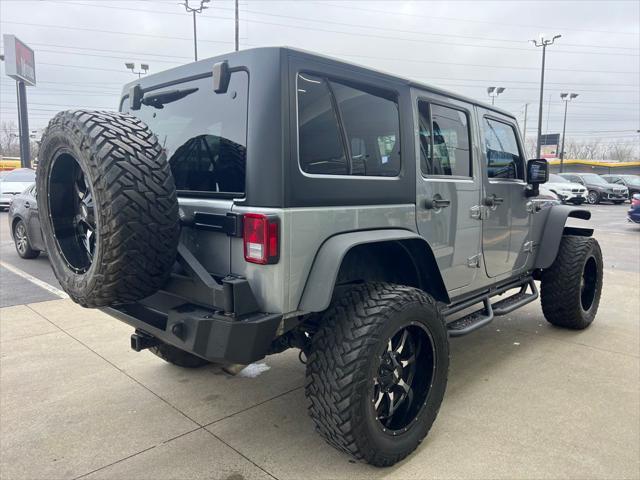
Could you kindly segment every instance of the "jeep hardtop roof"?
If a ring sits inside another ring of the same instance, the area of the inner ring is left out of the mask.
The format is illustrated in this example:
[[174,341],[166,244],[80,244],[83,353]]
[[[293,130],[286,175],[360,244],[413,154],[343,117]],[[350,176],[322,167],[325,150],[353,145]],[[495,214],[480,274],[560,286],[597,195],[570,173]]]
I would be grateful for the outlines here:
[[273,56],[282,55],[298,56],[323,62],[362,72],[363,74],[374,75],[399,84],[426,90],[488,109],[509,117],[516,120],[512,113],[476,99],[470,98],[451,91],[379,70],[327,56],[295,48],[282,46],[283,47],[258,47],[220,55],[166,70],[158,73],[147,75],[124,85],[121,100],[126,96],[133,85],[139,85],[144,89],[211,71],[214,63],[233,58],[237,62],[249,66],[255,62],[257,57],[265,55]]

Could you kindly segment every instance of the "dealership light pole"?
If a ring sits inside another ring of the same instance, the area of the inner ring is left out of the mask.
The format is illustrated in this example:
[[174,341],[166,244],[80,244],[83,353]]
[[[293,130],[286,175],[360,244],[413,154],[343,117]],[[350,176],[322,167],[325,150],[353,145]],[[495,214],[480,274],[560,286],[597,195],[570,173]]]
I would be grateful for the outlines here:
[[137,74],[139,78],[143,75],[148,73],[149,68],[148,64],[141,63],[140,66],[140,70],[136,71],[135,68],[135,64],[132,62],[127,62],[126,64],[125,62],[125,67],[130,70],[131,70],[132,73]]
[[549,39],[545,39],[543,34],[541,34],[539,40],[530,40],[537,47],[542,47],[542,60],[541,77],[538,121],[537,138],[537,143],[536,158],[540,158],[541,152],[541,137],[543,106],[544,84],[545,65],[546,47],[553,44],[555,40],[561,37],[561,35],[556,35]]
[[487,92],[489,96],[492,100],[492,104],[493,106],[495,102],[495,98],[503,92],[504,92],[505,88],[503,87],[487,87]]
[[193,17],[193,22],[194,44],[194,58],[196,62],[198,60],[197,47],[197,37],[196,18],[196,14],[203,13],[201,12],[209,7],[204,4],[209,3],[210,0],[200,0],[199,5],[197,8],[189,6],[189,0],[184,0],[184,2],[179,4],[185,7],[185,9],[188,13],[192,13]]
[[577,97],[580,94],[574,93],[560,93],[561,100],[565,102],[564,117],[563,126],[562,141],[560,153],[560,173],[564,172],[563,171],[564,154],[565,140],[566,127],[567,111],[568,103]]
[[19,129],[21,166],[30,169],[31,165],[27,105],[26,86],[36,86],[35,59],[35,55],[33,50],[21,41],[11,34],[3,34],[4,52],[3,59],[5,62],[5,74],[16,81],[18,120]]

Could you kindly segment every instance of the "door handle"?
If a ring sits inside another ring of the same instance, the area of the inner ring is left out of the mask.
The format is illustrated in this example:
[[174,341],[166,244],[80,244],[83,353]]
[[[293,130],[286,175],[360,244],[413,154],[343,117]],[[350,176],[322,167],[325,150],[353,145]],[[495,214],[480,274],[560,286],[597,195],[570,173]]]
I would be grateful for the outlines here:
[[496,207],[504,202],[504,198],[498,197],[494,194],[492,194],[484,198],[484,205],[488,207]]
[[424,204],[426,209],[438,209],[445,208],[450,206],[450,200],[442,199],[439,195],[435,195],[432,199],[426,199]]

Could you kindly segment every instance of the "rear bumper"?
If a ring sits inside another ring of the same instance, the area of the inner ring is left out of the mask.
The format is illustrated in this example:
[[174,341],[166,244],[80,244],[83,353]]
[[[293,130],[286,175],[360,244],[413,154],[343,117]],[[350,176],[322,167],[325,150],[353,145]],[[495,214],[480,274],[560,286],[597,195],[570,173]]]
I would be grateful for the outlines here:
[[253,313],[240,319],[222,312],[186,303],[164,311],[139,303],[101,309],[106,313],[159,340],[213,362],[249,364],[264,357],[268,351],[275,336],[282,317],[282,314]]

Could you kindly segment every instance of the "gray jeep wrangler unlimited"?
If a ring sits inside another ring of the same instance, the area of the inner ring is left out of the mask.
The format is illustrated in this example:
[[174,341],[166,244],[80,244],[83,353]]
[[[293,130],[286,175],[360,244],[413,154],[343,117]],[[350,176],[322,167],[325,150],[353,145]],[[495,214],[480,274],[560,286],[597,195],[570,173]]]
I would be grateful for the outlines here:
[[515,118],[505,111],[419,83],[301,51],[284,48],[260,48],[220,56],[141,78],[124,88],[119,112],[73,110],[59,113],[50,123],[42,140],[37,179],[44,237],[56,276],[71,298],[85,307],[100,308],[133,327],[132,348],[150,350],[167,361],[183,367],[197,367],[208,363],[247,364],[291,347],[299,348],[307,370],[306,392],[310,414],[320,434],[333,446],[377,466],[389,466],[408,456],[425,437],[437,415],[448,382],[449,338],[466,334],[539,298],[536,281],[540,281],[544,317],[555,326],[586,329],[596,316],[602,287],[602,256],[591,229],[565,226],[568,216],[588,220],[590,212],[562,205],[540,210],[532,199],[548,176],[545,160],[526,160]]

